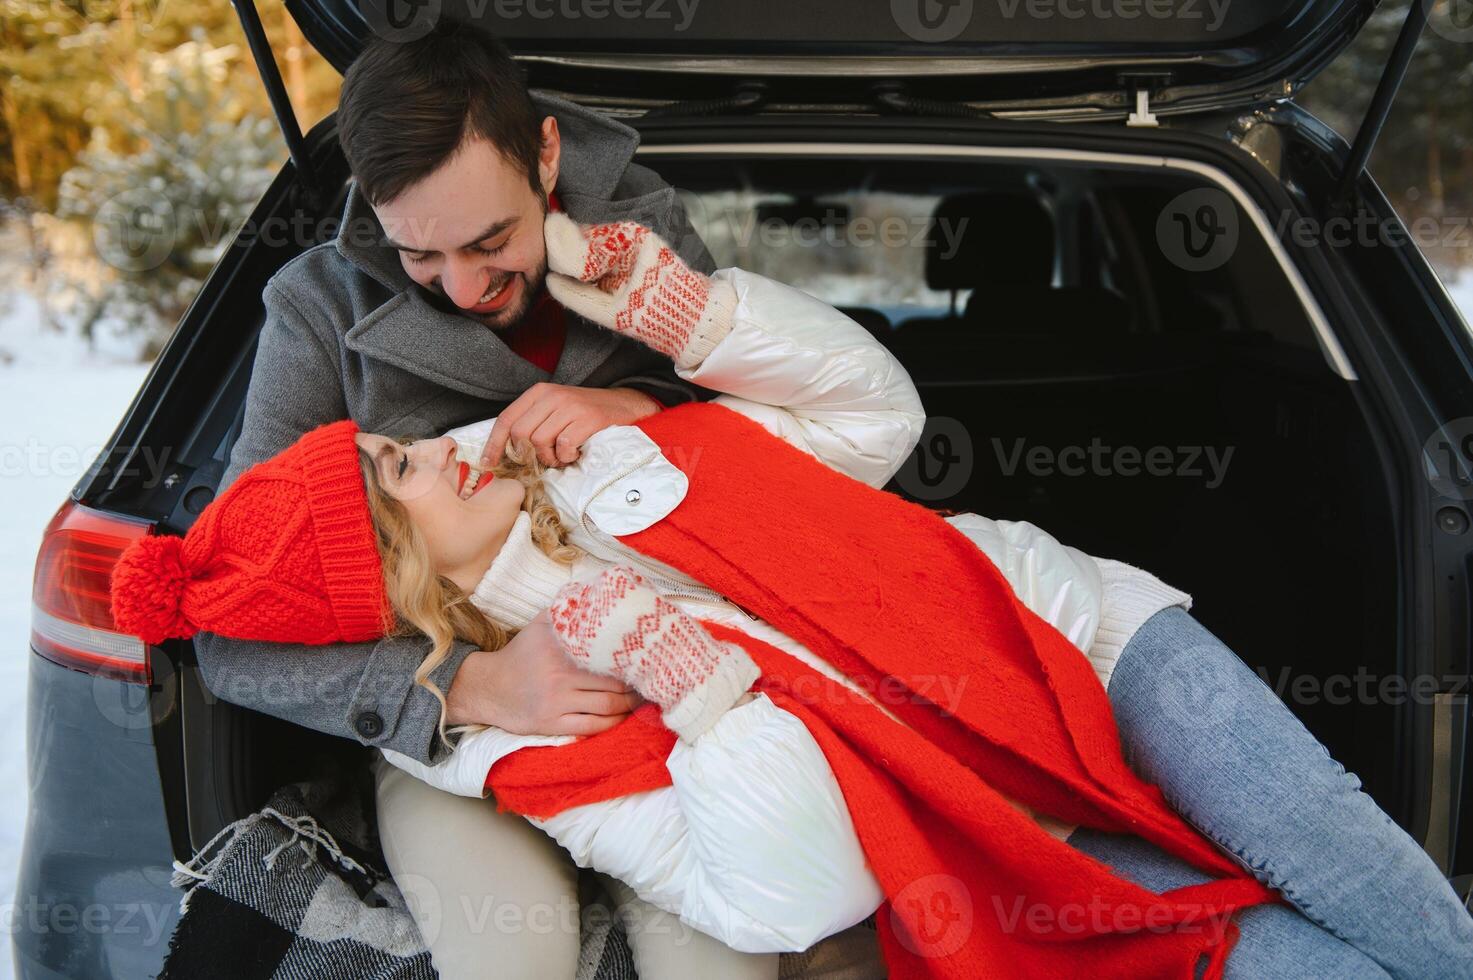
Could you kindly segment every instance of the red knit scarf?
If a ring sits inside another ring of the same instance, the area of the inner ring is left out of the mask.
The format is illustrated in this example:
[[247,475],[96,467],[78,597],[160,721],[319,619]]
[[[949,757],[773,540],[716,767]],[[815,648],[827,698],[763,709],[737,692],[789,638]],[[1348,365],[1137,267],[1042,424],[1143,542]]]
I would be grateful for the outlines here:
[[[1060,632],[1027,609],[985,554],[935,513],[837,473],[719,404],[690,404],[660,413],[639,423],[691,482],[685,499],[665,519],[622,541],[717,590],[835,666],[905,723],[899,725],[866,699],[776,648],[719,623],[706,624],[716,637],[743,645],[763,670],[758,688],[807,724],[837,778],[868,860],[888,899],[877,920],[891,978],[1066,977],[1189,977],[1206,954],[1206,977],[1220,977],[1235,934],[1232,911],[1278,899],[1173,812],[1157,789],[1138,778],[1124,763],[1108,698],[1085,657]],[[493,766],[487,783],[504,809],[537,816],[670,784],[664,764],[674,740],[649,706],[607,733],[561,747],[520,750]],[[1158,895],[1113,874],[1107,866],[1053,837],[1003,796],[1070,823],[1143,837],[1217,879]]]

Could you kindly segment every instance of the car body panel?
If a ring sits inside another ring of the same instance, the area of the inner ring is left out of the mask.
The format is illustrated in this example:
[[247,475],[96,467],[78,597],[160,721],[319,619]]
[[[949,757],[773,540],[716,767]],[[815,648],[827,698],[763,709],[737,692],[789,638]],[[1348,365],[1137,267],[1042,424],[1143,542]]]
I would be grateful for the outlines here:
[[29,658],[27,745],[29,764],[29,809],[12,920],[13,947],[17,976],[30,978],[141,977],[157,975],[179,913],[180,893],[170,885],[174,855],[164,808],[164,792],[153,732],[160,701],[149,688],[71,670],[33,654]]
[[734,83],[761,83],[770,101],[869,103],[877,83],[900,85],[909,96],[996,105],[1100,108],[1115,102],[1132,87],[1148,87],[1157,104],[1215,108],[1266,101],[1296,90],[1347,45],[1375,7],[1374,0],[1235,0],[1229,3],[1210,0],[1004,0],[992,4],[969,0],[882,0],[857,6],[849,0],[809,0],[802,4],[716,0],[687,4],[672,0],[586,0],[582,4],[527,0],[287,0],[308,41],[342,72],[372,35],[411,40],[442,18],[476,25],[507,41],[528,69],[530,84],[594,97],[602,104],[646,105],[665,101],[730,96]]

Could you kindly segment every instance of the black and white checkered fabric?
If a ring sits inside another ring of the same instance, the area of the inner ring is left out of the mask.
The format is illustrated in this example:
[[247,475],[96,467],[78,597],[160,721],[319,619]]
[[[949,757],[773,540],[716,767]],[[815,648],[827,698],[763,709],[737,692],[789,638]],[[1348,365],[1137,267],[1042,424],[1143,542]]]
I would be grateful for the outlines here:
[[[425,980],[436,977],[428,951],[400,892],[385,872],[363,828],[332,821],[327,814],[350,813],[353,807],[333,806],[332,799],[310,784],[293,784],[277,791],[264,809],[226,828],[187,865],[176,865],[175,883],[186,889],[182,915],[159,980]],[[625,935],[614,917],[600,916],[585,921],[577,980],[634,980],[635,973]]]

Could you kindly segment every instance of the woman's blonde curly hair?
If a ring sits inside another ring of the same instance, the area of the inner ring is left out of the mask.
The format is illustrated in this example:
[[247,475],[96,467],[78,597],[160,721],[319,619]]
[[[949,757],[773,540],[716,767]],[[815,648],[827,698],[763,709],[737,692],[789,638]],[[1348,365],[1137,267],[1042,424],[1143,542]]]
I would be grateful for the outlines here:
[[[471,602],[467,593],[449,579],[435,572],[425,543],[413,525],[403,504],[384,489],[372,456],[360,449],[359,460],[394,621],[386,627],[389,635],[423,635],[431,641],[431,651],[415,672],[415,682],[429,690],[441,704],[439,731],[445,737],[446,697],[429,675],[447,658],[455,641],[469,642],[479,650],[496,651],[505,646],[517,631],[492,620]],[[497,479],[517,479],[527,490],[522,509],[530,514],[532,539],[544,553],[556,561],[570,565],[581,552],[566,542],[566,532],[542,485],[543,467],[529,448],[508,446],[499,465],[492,470]]]

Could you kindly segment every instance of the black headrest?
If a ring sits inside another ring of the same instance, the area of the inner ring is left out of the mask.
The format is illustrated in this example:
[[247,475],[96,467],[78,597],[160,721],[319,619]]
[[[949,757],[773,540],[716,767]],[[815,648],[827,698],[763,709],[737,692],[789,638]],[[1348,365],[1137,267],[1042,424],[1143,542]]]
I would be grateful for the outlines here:
[[940,201],[932,215],[926,252],[926,280],[929,287],[938,290],[970,289],[989,284],[1048,285],[1052,279],[1054,256],[1054,231],[1052,217],[1036,197],[1028,194],[1001,192],[980,192],[947,196]]
[[973,291],[961,320],[975,333],[983,336],[997,334],[1027,335],[1036,338],[1099,338],[1122,335],[1129,331],[1132,319],[1130,306],[1124,298],[1110,290],[1093,287],[1069,287],[1041,290],[1031,286],[1017,291],[999,287]]
[[862,326],[872,334],[878,337],[883,337],[891,333],[892,326],[887,316],[878,309],[863,307],[837,307],[838,311]]

